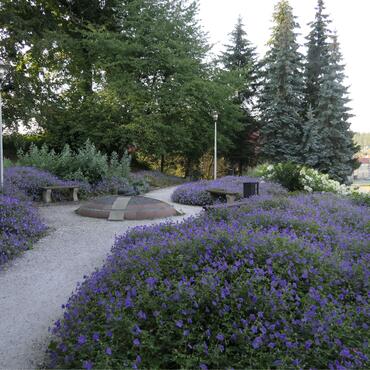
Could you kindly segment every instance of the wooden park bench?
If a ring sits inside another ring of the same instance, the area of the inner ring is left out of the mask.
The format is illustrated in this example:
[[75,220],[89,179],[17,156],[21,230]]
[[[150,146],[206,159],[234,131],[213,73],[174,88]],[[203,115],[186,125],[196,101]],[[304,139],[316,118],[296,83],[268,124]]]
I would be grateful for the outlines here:
[[66,185],[56,185],[54,186],[50,186],[42,187],[43,193],[43,200],[45,203],[49,203],[53,200],[52,199],[51,195],[53,190],[59,190],[70,189],[72,192],[73,201],[77,202],[78,200],[78,194],[79,186],[73,185],[70,186]]
[[233,203],[239,194],[238,192],[233,192],[222,189],[218,189],[214,188],[212,189],[208,189],[206,190],[212,197],[217,199],[222,198],[226,199],[226,203]]

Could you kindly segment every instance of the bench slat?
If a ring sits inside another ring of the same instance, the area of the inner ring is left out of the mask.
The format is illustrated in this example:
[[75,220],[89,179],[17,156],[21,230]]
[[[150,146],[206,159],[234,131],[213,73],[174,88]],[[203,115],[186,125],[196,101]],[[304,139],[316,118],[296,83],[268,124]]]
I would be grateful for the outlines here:
[[54,186],[49,186],[41,187],[41,189],[45,189],[47,190],[49,189],[53,190],[62,189],[77,189],[81,188],[79,186],[71,185],[72,186],[64,185],[56,185]]
[[239,201],[230,203],[213,205],[207,205],[202,208],[206,211],[207,211],[215,209],[232,208],[250,204],[250,202],[246,200],[241,200],[243,201]]
[[240,193],[236,192],[233,192],[221,189],[207,189],[206,191],[212,194],[229,195],[237,195]]

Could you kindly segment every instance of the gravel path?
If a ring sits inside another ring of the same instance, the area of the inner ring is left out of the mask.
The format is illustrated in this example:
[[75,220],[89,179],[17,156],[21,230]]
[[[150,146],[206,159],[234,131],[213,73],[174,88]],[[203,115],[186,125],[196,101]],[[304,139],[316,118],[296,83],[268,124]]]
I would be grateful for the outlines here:
[[[37,243],[32,250],[28,251],[6,266],[6,270],[0,272],[0,369],[34,369],[42,363],[49,338],[48,327],[62,315],[61,305],[65,303],[75,288],[78,281],[82,281],[84,275],[91,273],[95,268],[101,266],[110,250],[116,234],[121,234],[133,226],[155,223],[162,221],[131,221],[115,222],[81,217],[75,214],[76,204],[41,206],[40,211],[47,224],[51,229],[48,235]],[[170,203],[170,196],[174,188],[167,188],[150,192],[146,196],[168,202],[186,214],[173,219],[179,220],[190,215],[197,215],[202,208],[178,205]]]

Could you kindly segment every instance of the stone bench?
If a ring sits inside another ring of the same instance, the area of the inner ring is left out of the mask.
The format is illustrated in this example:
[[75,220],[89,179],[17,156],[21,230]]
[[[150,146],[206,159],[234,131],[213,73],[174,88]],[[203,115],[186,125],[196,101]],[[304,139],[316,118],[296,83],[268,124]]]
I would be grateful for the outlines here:
[[56,184],[55,186],[50,186],[42,187],[43,193],[43,202],[48,203],[52,202],[52,198],[51,195],[53,190],[60,190],[69,189],[72,191],[72,195],[73,201],[77,202],[79,200],[78,198],[78,194],[79,186],[71,185],[72,186],[64,185],[57,186]]
[[225,199],[227,203],[231,203],[235,202],[235,200],[240,194],[237,192],[233,192],[222,189],[211,188],[213,189],[209,189],[205,190],[212,196],[212,198],[217,199],[221,197]]
[[220,209],[226,209],[240,207],[244,205],[247,205],[251,202],[248,200],[244,199],[242,200],[230,203],[223,204],[209,205],[203,206],[203,209],[206,211],[210,211]]

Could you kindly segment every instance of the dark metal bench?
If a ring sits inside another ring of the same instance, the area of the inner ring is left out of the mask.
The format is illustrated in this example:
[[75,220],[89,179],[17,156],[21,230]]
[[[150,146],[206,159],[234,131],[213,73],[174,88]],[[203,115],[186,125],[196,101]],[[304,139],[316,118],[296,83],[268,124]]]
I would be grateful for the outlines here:
[[45,203],[49,203],[53,200],[52,199],[51,195],[53,190],[60,190],[69,189],[72,191],[72,195],[73,201],[77,202],[79,200],[78,198],[78,194],[79,186],[71,185],[72,186],[64,185],[56,185],[54,186],[50,186],[42,187],[43,191],[43,200]]
[[222,198],[226,199],[226,202],[229,203],[233,203],[239,194],[238,192],[233,192],[222,189],[214,188],[210,189],[205,190],[215,199]]

